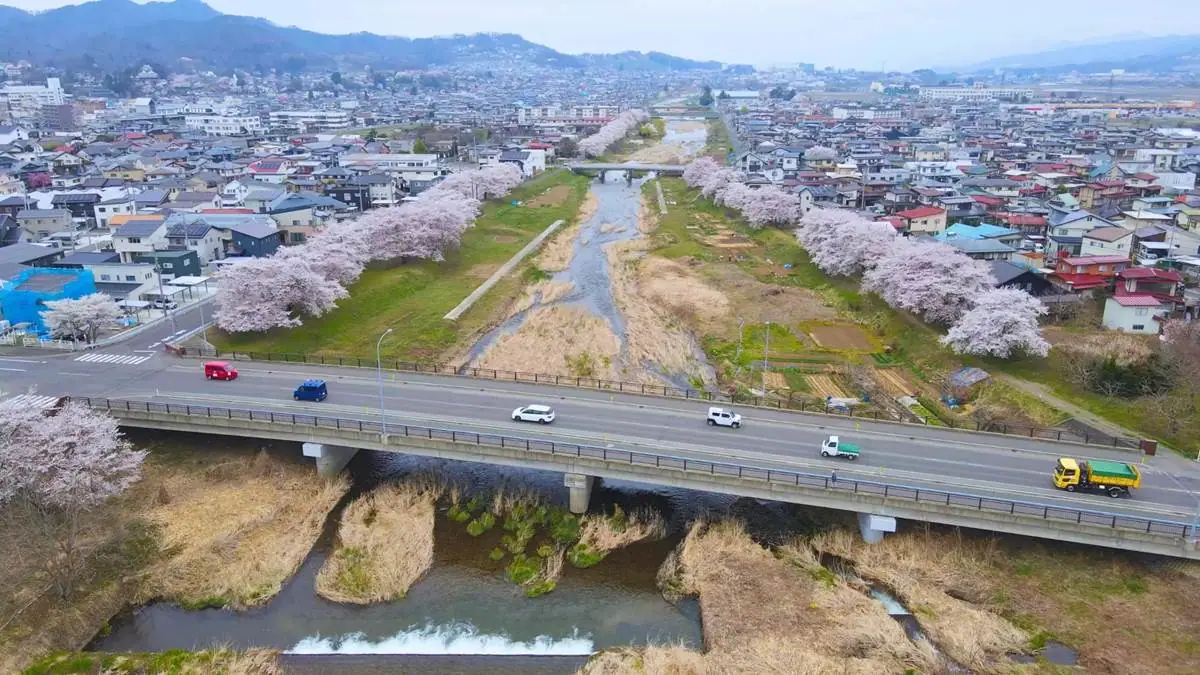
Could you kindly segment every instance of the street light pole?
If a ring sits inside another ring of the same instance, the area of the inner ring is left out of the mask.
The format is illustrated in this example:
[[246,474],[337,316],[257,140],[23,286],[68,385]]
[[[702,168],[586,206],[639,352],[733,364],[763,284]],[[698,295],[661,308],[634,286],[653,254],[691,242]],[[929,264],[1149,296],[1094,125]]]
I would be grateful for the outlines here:
[[735,358],[735,369],[740,371],[740,357],[742,352],[743,344],[744,319],[740,318],[738,319],[739,331],[739,337],[737,350]]
[[376,351],[377,357],[377,377],[379,389],[380,416],[381,422],[381,435],[386,436],[387,432],[385,410],[385,404],[381,360],[381,345],[384,338],[389,334],[393,332],[393,328],[389,328],[378,338]]
[[152,244],[152,249],[154,257],[154,262],[160,294],[160,298],[163,303],[163,309],[164,313],[171,321],[173,331],[178,332],[176,321],[174,314],[168,309],[167,304],[168,300],[164,294],[163,282],[161,272],[161,265],[159,259],[157,247]]
[[767,393],[766,382],[766,376],[769,365],[769,346],[770,320],[765,323],[764,342],[763,366],[762,373],[762,388],[764,399]]

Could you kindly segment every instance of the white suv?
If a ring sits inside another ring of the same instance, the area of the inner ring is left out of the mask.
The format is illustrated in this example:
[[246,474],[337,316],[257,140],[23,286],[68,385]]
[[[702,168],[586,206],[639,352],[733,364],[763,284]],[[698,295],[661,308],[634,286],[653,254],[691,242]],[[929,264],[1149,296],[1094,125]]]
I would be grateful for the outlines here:
[[710,407],[708,413],[707,420],[707,424],[711,426],[725,426],[733,428],[740,428],[742,418],[739,414],[720,408],[714,407]]
[[512,420],[519,421],[536,422],[542,424],[548,424],[554,421],[555,417],[555,412],[551,407],[543,405],[530,405],[517,408],[512,412]]

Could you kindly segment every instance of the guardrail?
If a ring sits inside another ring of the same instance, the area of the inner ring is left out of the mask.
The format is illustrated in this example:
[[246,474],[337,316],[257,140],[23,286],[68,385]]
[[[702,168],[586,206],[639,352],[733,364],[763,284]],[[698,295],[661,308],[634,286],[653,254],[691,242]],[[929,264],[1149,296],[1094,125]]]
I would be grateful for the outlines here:
[[[855,414],[851,407],[844,412],[828,409],[825,405],[795,398],[790,391],[786,397],[766,397],[731,394],[662,385],[626,382],[596,378],[556,375],[390,359],[384,359],[381,365],[383,370],[468,377],[501,381],[595,389],[632,394],[755,406],[808,413],[904,424],[912,424],[874,411]],[[1040,427],[1029,427],[1003,424],[983,425],[977,423],[965,425],[917,415],[923,425],[999,434],[1044,440],[1074,442],[1128,449],[1140,449],[1140,440],[1099,434],[1076,433],[1069,430]],[[275,362],[367,368],[376,368],[375,358],[337,355],[312,355],[281,352],[242,352],[190,347],[170,347],[169,351],[180,356],[246,361]]]
[[[974,511],[1032,517],[1050,521],[1105,527],[1116,530],[1141,532],[1181,539],[1197,536],[1194,525],[1185,522],[1134,516],[1020,500],[1013,500],[931,488],[918,487],[726,462],[719,462],[646,452],[413,425],[387,424],[389,437],[415,438],[523,451],[558,456],[593,459],[630,465],[825,490],[837,493],[860,494],[927,504],[934,504]],[[167,413],[197,418],[234,419],[311,428],[381,433],[381,424],[377,421],[276,411],[84,397],[73,397],[93,408],[102,409],[119,416],[121,412]]]

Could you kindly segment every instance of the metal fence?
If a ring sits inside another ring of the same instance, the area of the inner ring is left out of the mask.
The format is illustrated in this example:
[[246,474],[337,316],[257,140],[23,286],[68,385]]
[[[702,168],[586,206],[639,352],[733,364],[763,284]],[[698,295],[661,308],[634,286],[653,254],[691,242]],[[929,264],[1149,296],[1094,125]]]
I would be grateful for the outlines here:
[[[943,505],[965,510],[1035,517],[1050,521],[1082,524],[1182,538],[1196,535],[1192,526],[1184,522],[1140,517],[1101,511],[919,487],[727,462],[719,462],[654,453],[485,433],[390,423],[387,427],[389,436],[445,441],[469,445],[485,446],[558,456],[593,459],[624,464],[824,490],[839,493],[870,495],[913,502]],[[235,419],[299,427],[381,433],[381,422],[357,419],[276,411],[83,397],[73,399],[118,416],[123,412],[165,413],[200,418]]]
[[[389,371],[450,375],[533,384],[567,386],[641,395],[668,397],[771,408],[817,414],[909,424],[879,411],[856,412],[851,407],[844,410],[829,409],[824,404],[796,398],[793,393],[783,396],[766,397],[732,394],[663,385],[626,382],[596,378],[556,375],[390,359],[384,359],[378,366]],[[1045,440],[1075,442],[1138,450],[1141,442],[1137,439],[1099,434],[1079,433],[1066,429],[998,424],[959,424],[934,418],[916,416],[924,426],[938,426]],[[189,347],[169,347],[172,354],[204,358],[219,358],[234,361],[258,361],[369,368],[378,367],[375,358],[337,355],[312,355],[281,352],[241,352]]]

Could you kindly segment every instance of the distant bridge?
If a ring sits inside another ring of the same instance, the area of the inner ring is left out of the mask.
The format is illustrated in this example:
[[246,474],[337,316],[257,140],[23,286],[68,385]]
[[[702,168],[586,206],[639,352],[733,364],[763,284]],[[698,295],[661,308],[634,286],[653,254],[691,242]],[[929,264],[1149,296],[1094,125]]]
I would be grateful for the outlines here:
[[625,171],[632,172],[636,171],[651,172],[668,175],[681,175],[687,165],[669,164],[654,164],[633,162],[617,163],[574,162],[567,165],[572,172],[584,172]]

